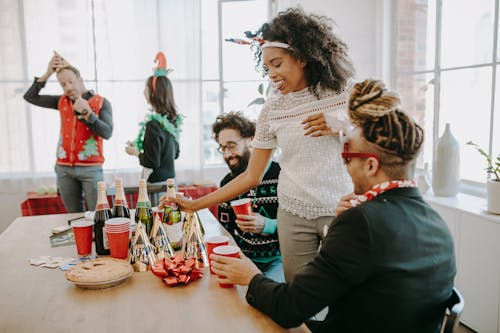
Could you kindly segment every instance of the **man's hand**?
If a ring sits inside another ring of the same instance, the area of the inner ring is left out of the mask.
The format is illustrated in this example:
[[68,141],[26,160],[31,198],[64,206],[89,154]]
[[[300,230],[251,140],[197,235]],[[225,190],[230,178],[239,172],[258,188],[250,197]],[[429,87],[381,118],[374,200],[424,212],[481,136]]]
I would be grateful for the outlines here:
[[228,257],[218,255],[214,254],[210,255],[212,270],[219,276],[218,281],[224,284],[238,284],[244,286],[248,285],[254,276],[262,273],[253,262],[240,251],[240,258]]
[[252,215],[242,215],[238,214],[237,216],[236,223],[241,230],[245,232],[249,232],[259,234],[261,234],[264,228],[266,219],[265,217],[257,213],[253,213]]
[[73,108],[78,115],[76,115],[78,119],[88,121],[89,117],[92,112],[90,107],[87,101],[80,96],[78,96],[75,100],[73,104]]
[[63,59],[60,55],[56,54],[54,50],[54,54],[48,63],[46,72],[40,77],[39,77],[37,81],[40,82],[46,82],[51,75],[55,72],[57,72],[60,68],[65,67],[69,65],[69,63]]

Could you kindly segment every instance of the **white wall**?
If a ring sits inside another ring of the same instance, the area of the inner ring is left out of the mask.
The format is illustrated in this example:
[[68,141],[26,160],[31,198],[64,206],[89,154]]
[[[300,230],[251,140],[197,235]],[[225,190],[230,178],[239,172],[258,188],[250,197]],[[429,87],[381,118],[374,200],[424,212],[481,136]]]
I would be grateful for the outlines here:
[[354,64],[356,71],[356,80],[361,81],[367,78],[374,78],[381,79],[389,84],[390,76],[389,60],[390,52],[390,0],[278,0],[277,7],[279,11],[291,7],[301,6],[308,13],[313,13],[330,17],[335,21],[337,30],[334,30],[349,47],[349,54]]

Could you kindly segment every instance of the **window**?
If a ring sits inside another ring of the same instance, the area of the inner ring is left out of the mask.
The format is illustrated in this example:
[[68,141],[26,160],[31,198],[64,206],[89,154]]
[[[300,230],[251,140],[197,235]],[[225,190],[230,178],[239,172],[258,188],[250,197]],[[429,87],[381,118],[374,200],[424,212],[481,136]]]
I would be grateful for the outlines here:
[[202,2],[202,11],[204,15],[202,19],[203,51],[203,150],[205,165],[215,165],[223,163],[222,157],[217,151],[218,146],[212,137],[211,125],[220,112],[241,111],[249,118],[256,119],[262,105],[249,105],[255,98],[260,96],[258,89],[259,85],[267,82],[255,68],[254,55],[253,51],[247,46],[224,42],[225,38],[245,38],[244,31],[256,31],[261,25],[267,21],[269,8],[268,0],[211,0]]
[[[59,134],[59,115],[57,111],[44,109],[26,103],[22,97],[35,76],[41,76],[45,71],[53,50],[56,50],[80,70],[87,88],[95,90],[110,101],[113,107],[114,131],[112,138],[104,143],[106,161],[103,167],[109,170],[139,168],[138,159],[123,153],[126,141],[135,139],[139,129],[138,124],[146,115],[148,107],[143,95],[144,84],[154,65],[153,60],[157,51],[162,50],[167,58],[167,67],[175,69],[170,76],[179,111],[186,116],[180,141],[181,154],[176,163],[176,171],[187,170],[186,177],[196,179],[204,165],[214,165],[224,163],[216,151],[217,145],[212,138],[211,125],[220,111],[243,110],[249,117],[256,118],[260,106],[247,107],[249,103],[258,96],[258,85],[265,80],[255,69],[252,52],[249,47],[226,43],[223,38],[242,37],[245,30],[255,30],[268,19],[268,0],[229,1],[223,0],[89,0],[77,1],[55,0],[0,1],[0,109],[0,177],[7,177],[12,174],[53,172],[56,145]],[[48,81],[43,94],[62,94],[54,74]]]
[[499,14],[495,9],[499,7],[498,0],[480,0],[472,2],[465,0],[402,0],[397,2],[396,15],[397,30],[396,61],[396,87],[402,98],[405,109],[411,113],[426,130],[424,152],[419,161],[419,167],[426,161],[432,166],[433,148],[444,129],[446,123],[450,123],[452,131],[460,145],[460,173],[463,180],[478,182],[485,182],[486,178],[484,159],[479,157],[476,151],[465,143],[472,140],[495,156],[500,152],[500,91],[497,72],[499,61],[497,48],[499,44],[497,34]]

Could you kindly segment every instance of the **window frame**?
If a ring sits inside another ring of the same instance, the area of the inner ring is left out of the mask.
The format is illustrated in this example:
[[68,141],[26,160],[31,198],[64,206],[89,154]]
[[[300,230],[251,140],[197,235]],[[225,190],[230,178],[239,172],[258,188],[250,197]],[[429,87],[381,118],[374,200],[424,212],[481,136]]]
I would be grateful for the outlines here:
[[[493,136],[496,96],[496,76],[497,68],[500,64],[500,59],[497,59],[498,54],[499,22],[499,6],[500,0],[495,0],[494,10],[493,39],[493,45],[491,57],[491,61],[470,65],[443,67],[441,63],[442,49],[442,31],[443,9],[443,0],[436,0],[436,6],[434,14],[435,22],[434,43],[434,64],[432,69],[419,70],[401,73],[398,73],[397,65],[397,61],[391,62],[391,84],[396,87],[397,77],[407,77],[430,74],[433,75],[434,97],[433,105],[432,134],[432,155],[434,161],[436,156],[436,149],[439,138],[440,129],[439,127],[441,107],[441,81],[442,73],[459,70],[482,68],[491,68],[491,95],[489,115],[489,135],[487,153],[492,157],[493,149]],[[486,197],[486,172],[484,182],[480,182],[464,179],[460,179],[460,192],[482,197]],[[398,37],[398,10],[399,2],[394,2],[391,12],[393,31],[391,36],[392,40],[396,41],[391,47],[391,59],[398,59],[397,53]],[[423,172],[419,168],[417,172]]]

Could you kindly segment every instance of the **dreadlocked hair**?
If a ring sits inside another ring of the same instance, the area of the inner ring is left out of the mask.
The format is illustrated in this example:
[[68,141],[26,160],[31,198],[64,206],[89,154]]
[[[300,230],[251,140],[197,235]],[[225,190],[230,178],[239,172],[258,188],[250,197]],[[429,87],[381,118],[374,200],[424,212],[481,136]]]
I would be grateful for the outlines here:
[[178,115],[176,106],[174,100],[173,89],[171,81],[166,77],[162,76],[158,76],[156,80],[156,90],[153,90],[152,83],[154,76],[150,76],[147,80],[147,84],[149,95],[149,100],[155,112],[163,115],[167,115],[168,118],[175,126]]
[[[324,16],[312,14],[307,15],[301,8],[291,8],[280,13],[270,22],[265,24],[256,32],[255,36],[259,36],[268,41],[282,42],[290,45],[291,49],[286,49],[293,57],[306,63],[305,72],[307,83],[310,90],[319,99],[319,86],[334,90],[337,94],[344,90],[349,79],[354,76],[354,67],[347,53],[347,45],[337,36],[333,32],[333,20]],[[261,48],[255,48],[256,69],[263,67],[262,52]],[[265,68],[263,74],[267,74]]]
[[349,101],[349,115],[352,123],[362,129],[364,138],[381,158],[381,167],[394,174],[395,170],[400,169],[400,165],[406,165],[415,160],[423,143],[424,133],[422,128],[404,112],[400,108],[400,100],[397,94],[392,92],[387,91],[383,82],[376,80],[367,80],[356,84],[352,89]]
[[231,111],[231,112],[220,114],[216,119],[212,126],[213,135],[215,140],[218,142],[218,137],[220,132],[225,129],[231,129],[239,131],[243,138],[249,138],[254,136],[256,127],[255,122],[251,121],[244,116],[242,112],[238,111]]

